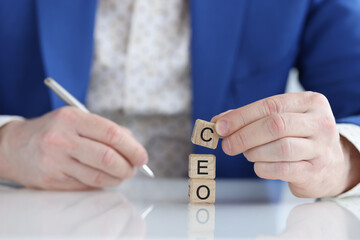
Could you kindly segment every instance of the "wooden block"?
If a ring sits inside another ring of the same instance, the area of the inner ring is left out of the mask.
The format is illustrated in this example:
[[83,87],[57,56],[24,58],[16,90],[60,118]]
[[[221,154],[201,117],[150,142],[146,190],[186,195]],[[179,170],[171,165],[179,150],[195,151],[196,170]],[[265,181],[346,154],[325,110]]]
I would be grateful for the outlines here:
[[215,178],[216,166],[216,159],[215,155],[209,154],[190,154],[189,157],[189,177],[191,178],[204,179],[213,179]]
[[215,149],[216,148],[218,143],[219,137],[215,130],[215,124],[210,122],[207,122],[203,120],[197,119],[194,127],[191,139],[192,143],[198,145],[213,149]]
[[188,211],[189,209],[189,232],[192,233],[213,233],[215,228],[215,206],[212,204],[189,204]]
[[215,202],[215,180],[203,179],[190,179],[189,182],[189,199],[190,203],[208,203],[210,204]]

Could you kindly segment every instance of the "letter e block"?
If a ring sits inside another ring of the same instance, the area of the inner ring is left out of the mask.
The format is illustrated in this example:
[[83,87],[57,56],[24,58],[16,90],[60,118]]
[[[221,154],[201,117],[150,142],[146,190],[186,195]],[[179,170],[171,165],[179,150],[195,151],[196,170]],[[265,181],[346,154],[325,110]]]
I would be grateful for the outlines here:
[[201,179],[190,179],[189,182],[189,199],[190,203],[208,203],[210,204],[215,202],[215,180]]
[[209,154],[190,154],[189,157],[189,177],[191,178],[204,179],[213,179],[215,178],[216,166],[216,159],[215,155]]
[[191,139],[192,143],[198,145],[213,149],[215,149],[216,148],[218,143],[219,137],[215,130],[215,124],[213,123],[198,119],[197,119],[194,127]]

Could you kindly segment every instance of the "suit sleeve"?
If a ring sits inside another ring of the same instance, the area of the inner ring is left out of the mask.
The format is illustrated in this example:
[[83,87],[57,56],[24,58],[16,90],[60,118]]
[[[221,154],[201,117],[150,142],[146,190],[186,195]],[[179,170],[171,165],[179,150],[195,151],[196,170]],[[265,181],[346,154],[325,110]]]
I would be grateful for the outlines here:
[[360,0],[313,0],[306,21],[300,46],[300,53],[297,63],[300,81],[305,89],[322,93],[327,97],[330,103],[335,117],[338,123],[347,123],[360,125]]

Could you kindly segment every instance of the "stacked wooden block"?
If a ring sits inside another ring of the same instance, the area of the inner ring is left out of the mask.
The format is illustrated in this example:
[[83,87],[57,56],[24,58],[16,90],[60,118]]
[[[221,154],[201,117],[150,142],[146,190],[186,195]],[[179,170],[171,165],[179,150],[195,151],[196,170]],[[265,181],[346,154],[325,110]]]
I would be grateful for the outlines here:
[[[191,154],[189,157],[189,199],[191,203],[215,203],[215,184],[216,160],[216,156],[209,154]],[[217,147],[219,136],[215,130],[215,124],[210,122],[203,121],[198,119],[195,124],[191,139],[192,143],[213,149]]]

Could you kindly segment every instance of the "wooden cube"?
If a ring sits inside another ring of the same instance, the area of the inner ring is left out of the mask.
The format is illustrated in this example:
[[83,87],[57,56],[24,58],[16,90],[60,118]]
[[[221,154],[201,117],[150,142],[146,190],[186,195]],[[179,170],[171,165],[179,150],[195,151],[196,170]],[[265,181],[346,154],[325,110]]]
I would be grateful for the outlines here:
[[213,179],[215,178],[216,166],[216,159],[215,155],[209,154],[190,154],[189,157],[189,177],[191,178],[204,179]]
[[194,127],[191,139],[192,143],[198,145],[213,149],[215,149],[216,148],[218,143],[219,137],[215,130],[215,123],[208,122],[203,120],[197,119]]
[[215,202],[215,180],[203,179],[190,179],[189,182],[189,199],[190,203],[210,203],[210,204]]
[[214,232],[215,226],[215,206],[212,204],[189,204],[188,211],[189,209],[189,232],[194,233],[209,233],[209,235]]

